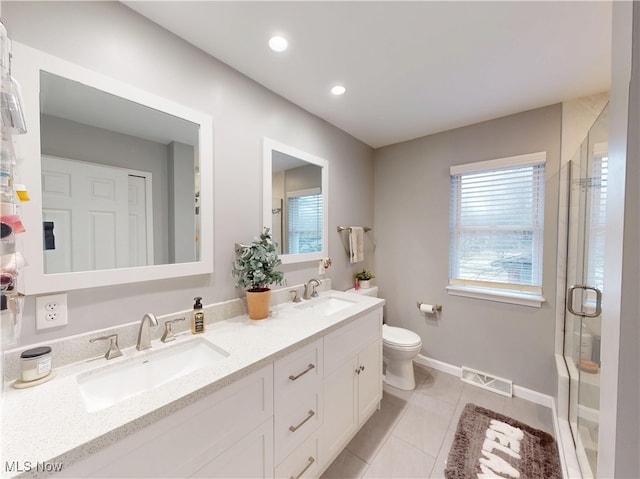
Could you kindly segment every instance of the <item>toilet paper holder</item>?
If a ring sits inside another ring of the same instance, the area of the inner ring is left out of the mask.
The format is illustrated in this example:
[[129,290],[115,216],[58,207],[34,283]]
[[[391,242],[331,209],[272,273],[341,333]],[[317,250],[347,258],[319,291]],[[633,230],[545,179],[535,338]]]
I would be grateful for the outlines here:
[[[435,303],[432,307],[432,311],[435,312],[441,312],[442,310],[442,305],[436,304]],[[418,301],[417,302],[417,307],[420,311],[422,307],[423,306],[428,304]]]

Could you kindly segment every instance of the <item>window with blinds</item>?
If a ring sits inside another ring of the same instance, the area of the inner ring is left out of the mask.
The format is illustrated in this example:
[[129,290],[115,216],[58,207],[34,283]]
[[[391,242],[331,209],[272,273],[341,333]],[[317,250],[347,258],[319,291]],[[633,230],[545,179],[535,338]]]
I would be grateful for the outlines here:
[[451,167],[450,212],[450,262],[449,285],[537,295],[542,295],[542,269],[544,218],[545,169],[546,153],[542,152]]
[[589,215],[588,232],[587,283],[594,286],[603,291],[604,287],[604,255],[607,187],[608,161],[607,143],[594,145],[594,153],[590,175],[591,179],[588,190],[589,198]]
[[287,230],[288,240],[288,254],[298,254],[318,252],[322,250],[322,226],[323,222],[322,201],[322,195],[319,188],[292,192],[287,193],[287,212],[288,226]]

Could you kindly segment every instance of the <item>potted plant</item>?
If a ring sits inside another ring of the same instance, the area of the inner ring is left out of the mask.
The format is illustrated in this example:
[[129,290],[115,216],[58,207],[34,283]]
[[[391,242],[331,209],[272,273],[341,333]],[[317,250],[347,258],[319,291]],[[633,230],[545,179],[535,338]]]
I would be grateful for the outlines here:
[[365,288],[365,289],[371,287],[370,280],[375,277],[373,273],[369,271],[363,269],[361,272],[357,272],[354,276],[358,283],[358,287]]
[[232,275],[237,278],[236,287],[246,287],[246,292],[248,312],[251,319],[263,319],[268,316],[271,293],[269,285],[274,284],[282,285],[284,280],[284,274],[274,269],[282,263],[277,254],[276,245],[272,240],[269,228],[265,228],[259,238],[254,238],[251,245],[242,248],[232,270]]

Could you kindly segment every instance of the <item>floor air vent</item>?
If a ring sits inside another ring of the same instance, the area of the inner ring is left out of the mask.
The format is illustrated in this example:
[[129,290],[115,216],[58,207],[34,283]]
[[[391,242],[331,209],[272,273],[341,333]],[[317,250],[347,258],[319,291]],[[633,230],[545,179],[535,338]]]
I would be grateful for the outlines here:
[[494,392],[508,397],[512,397],[512,381],[494,376],[492,375],[463,366],[461,372],[461,380],[465,382]]

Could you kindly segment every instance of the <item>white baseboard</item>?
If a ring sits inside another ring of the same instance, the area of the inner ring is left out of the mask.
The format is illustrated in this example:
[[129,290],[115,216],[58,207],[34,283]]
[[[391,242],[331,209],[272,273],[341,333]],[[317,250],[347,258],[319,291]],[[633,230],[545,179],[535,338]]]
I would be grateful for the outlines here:
[[420,354],[413,360],[418,364],[429,367],[436,370],[441,371],[454,376],[460,377],[462,368],[434,359],[425,356]]
[[[518,397],[549,408],[552,408],[554,401],[553,397],[524,387],[513,384],[513,393],[515,397]],[[460,377],[462,368],[437,360],[436,360],[420,354],[413,360],[418,364],[432,368],[455,376]]]
[[552,408],[554,404],[554,397],[520,386],[514,385],[513,389],[515,397],[521,398],[540,405],[550,408]]

